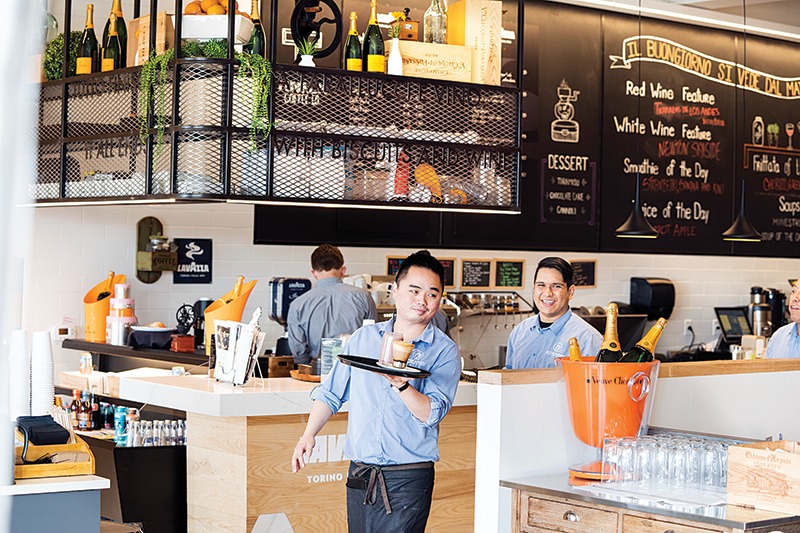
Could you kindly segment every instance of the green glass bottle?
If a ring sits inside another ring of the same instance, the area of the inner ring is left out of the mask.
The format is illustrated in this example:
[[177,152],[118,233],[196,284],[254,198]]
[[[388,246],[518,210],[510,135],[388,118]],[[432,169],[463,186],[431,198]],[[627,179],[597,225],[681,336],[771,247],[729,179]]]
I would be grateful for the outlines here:
[[[127,44],[127,29],[122,9],[121,0],[114,0],[112,6],[111,13],[116,16],[116,30],[120,47],[120,51],[119,68],[123,68],[126,66]],[[102,41],[103,48],[107,47],[108,40],[110,36],[111,17],[109,17],[104,29]]]
[[370,17],[369,24],[363,38],[363,46],[362,57],[363,61],[363,71],[385,73],[385,63],[384,44],[382,35],[377,23],[377,0],[371,0],[370,5]]
[[266,40],[265,33],[262,22],[261,23],[258,4],[258,0],[252,0],[251,7],[251,20],[253,24],[253,30],[249,41],[245,46],[246,51],[252,54],[266,57]]
[[86,6],[86,20],[84,30],[80,40],[76,64],[76,74],[80,75],[85,74],[89,74],[99,71],[99,55],[97,38],[94,30],[93,17],[94,6],[91,3]]
[[617,324],[618,310],[618,306],[614,303],[610,303],[606,309],[606,323],[604,337],[598,354],[595,360],[597,362],[616,362],[623,356],[618,336],[618,328]]
[[106,72],[120,68],[121,64],[121,45],[116,28],[116,15],[113,10],[109,18],[110,26],[109,34],[103,49],[103,56],[101,64],[101,71]]
[[350,28],[344,48],[344,69],[351,71],[362,71],[363,65],[361,44],[359,40],[357,28],[357,13],[351,10],[350,17]]
[[654,360],[655,349],[666,324],[667,320],[660,317],[656,323],[641,340],[637,342],[633,349],[625,354],[618,362],[642,363]]

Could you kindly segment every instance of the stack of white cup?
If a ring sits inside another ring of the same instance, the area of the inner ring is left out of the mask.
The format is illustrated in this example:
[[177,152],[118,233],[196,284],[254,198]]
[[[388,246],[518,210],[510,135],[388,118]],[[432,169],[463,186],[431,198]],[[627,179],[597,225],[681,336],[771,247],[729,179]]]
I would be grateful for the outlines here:
[[31,363],[31,415],[48,415],[54,399],[54,366],[50,331],[39,331],[32,334]]
[[9,354],[9,372],[8,376],[9,382],[9,404],[10,416],[13,421],[19,416],[26,416],[31,414],[31,355],[28,348],[27,333],[23,330],[14,330],[11,334],[11,338]]

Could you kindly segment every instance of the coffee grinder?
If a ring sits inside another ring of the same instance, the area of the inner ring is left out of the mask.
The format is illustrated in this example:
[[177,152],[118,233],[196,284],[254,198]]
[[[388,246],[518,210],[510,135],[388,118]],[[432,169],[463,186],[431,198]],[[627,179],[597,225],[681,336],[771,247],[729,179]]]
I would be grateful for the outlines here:
[[[269,318],[282,326],[286,329],[286,320],[288,316],[289,305],[298,297],[310,290],[312,285],[311,280],[303,278],[272,277],[269,283],[269,292],[271,296],[271,300]],[[284,356],[288,356],[292,355],[288,344],[288,339],[285,334],[277,340],[274,355]]]
[[193,304],[194,316],[194,333],[195,339],[194,343],[196,349],[201,349],[205,347],[205,329],[204,324],[205,320],[204,313],[205,309],[213,303],[213,300],[209,298],[204,297],[199,299]]
[[772,327],[770,322],[772,315],[772,309],[767,302],[767,294],[761,287],[753,286],[750,293],[751,301],[747,308],[748,316],[754,335],[768,337],[772,334]]

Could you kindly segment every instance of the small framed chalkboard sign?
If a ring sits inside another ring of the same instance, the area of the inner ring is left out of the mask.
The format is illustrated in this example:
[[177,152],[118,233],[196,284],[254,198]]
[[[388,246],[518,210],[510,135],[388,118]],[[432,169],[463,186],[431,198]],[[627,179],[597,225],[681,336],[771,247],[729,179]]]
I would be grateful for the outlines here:
[[[455,272],[456,258],[446,258],[436,257],[444,267],[445,275],[445,288],[455,288]],[[399,269],[402,262],[405,258],[404,256],[386,256],[386,275],[395,276]]]
[[461,275],[460,286],[465,289],[491,289],[493,260],[489,259],[461,259]]
[[524,279],[525,261],[522,259],[494,259],[494,287],[498,289],[507,289],[522,290],[524,283]]
[[402,262],[405,258],[405,256],[386,256],[386,275],[395,276],[399,269]]
[[583,259],[581,260],[571,260],[570,262],[574,270],[574,275],[573,280],[576,287],[583,287],[585,288],[596,287],[596,265],[597,261],[593,259]]
[[456,258],[448,258],[436,257],[444,267],[445,277],[445,289],[451,288],[455,288],[455,272]]

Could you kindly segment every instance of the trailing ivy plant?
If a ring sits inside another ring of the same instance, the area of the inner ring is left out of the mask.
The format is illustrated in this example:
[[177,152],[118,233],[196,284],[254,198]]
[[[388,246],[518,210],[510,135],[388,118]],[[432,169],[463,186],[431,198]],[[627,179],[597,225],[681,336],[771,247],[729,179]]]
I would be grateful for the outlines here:
[[[174,50],[169,49],[159,55],[152,51],[149,58],[142,66],[140,77],[139,100],[139,112],[138,116],[139,126],[139,136],[142,143],[146,143],[149,127],[148,117],[151,111],[151,104],[155,105],[156,139],[155,159],[159,156],[162,147],[164,132],[166,128],[167,102],[168,67],[174,56]],[[158,85],[158,94],[154,93]]]
[[252,83],[252,90],[250,95],[242,94],[243,105],[247,105],[247,98],[250,97],[251,113],[249,129],[250,150],[254,152],[257,148],[257,141],[259,133],[265,138],[269,136],[272,127],[269,116],[269,97],[271,89],[272,75],[272,69],[270,61],[258,54],[254,54],[237,52],[235,57],[240,63],[236,77],[241,80],[250,78]]

